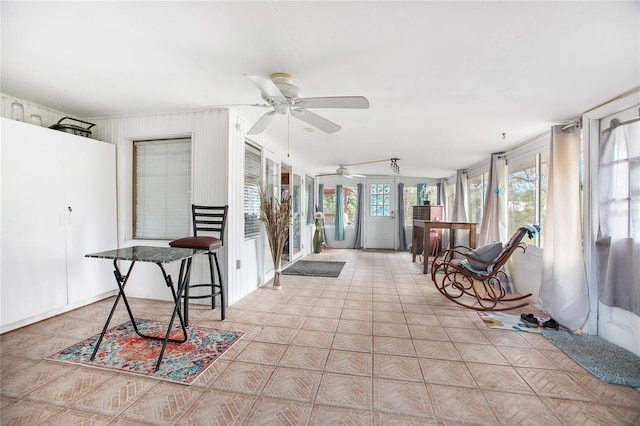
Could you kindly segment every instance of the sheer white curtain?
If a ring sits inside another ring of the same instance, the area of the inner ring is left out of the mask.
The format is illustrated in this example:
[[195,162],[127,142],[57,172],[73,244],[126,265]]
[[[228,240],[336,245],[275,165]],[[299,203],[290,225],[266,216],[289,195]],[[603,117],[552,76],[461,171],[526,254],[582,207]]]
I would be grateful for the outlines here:
[[503,192],[504,191],[506,175],[506,162],[504,158],[504,153],[492,154],[489,173],[487,193],[483,209],[482,223],[480,227],[480,233],[478,241],[478,245],[482,245],[500,241],[506,241],[506,213],[507,209],[506,202],[506,198]]
[[467,175],[465,170],[458,170],[457,172],[455,193],[454,196],[453,206],[451,214],[451,221],[456,221],[467,222],[468,218],[466,210],[467,186]]
[[552,130],[549,156],[548,189],[545,220],[543,225],[545,232],[543,255],[543,270],[538,302],[543,310],[562,325],[573,331],[577,330],[584,324],[589,310],[588,289],[586,279],[582,247],[579,168],[580,162],[579,130],[575,125],[562,132],[562,126],[553,126]]
[[606,305],[621,308],[640,316],[640,121],[630,123],[616,126],[604,132],[600,144],[598,187],[599,221],[599,235],[596,243],[597,253],[599,300]]
[[[466,208],[466,204],[468,183],[466,170],[457,170],[456,185],[452,210],[451,215],[451,221],[467,222],[468,218]],[[453,241],[454,245],[469,245],[469,239],[466,232],[457,232],[455,235],[455,241]]]

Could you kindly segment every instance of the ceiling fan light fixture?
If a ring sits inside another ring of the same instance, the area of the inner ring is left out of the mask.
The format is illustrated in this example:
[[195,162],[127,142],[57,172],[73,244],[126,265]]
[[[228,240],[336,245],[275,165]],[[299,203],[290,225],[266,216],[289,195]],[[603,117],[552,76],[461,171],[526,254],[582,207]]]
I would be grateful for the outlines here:
[[391,169],[395,174],[399,174],[400,170],[399,166],[396,162],[400,159],[398,158],[391,158],[390,161],[391,161],[390,166]]

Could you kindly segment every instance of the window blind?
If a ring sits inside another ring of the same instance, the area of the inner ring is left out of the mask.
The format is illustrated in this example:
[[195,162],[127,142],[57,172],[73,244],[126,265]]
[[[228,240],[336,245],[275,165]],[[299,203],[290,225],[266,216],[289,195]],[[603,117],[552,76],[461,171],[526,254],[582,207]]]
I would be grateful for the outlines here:
[[245,238],[250,237],[254,237],[260,235],[260,203],[259,184],[261,176],[261,150],[251,144],[245,143],[245,160],[244,183],[244,230]]
[[191,138],[181,139],[134,141],[134,239],[173,239],[190,235],[189,230],[191,219],[190,201],[191,175]]

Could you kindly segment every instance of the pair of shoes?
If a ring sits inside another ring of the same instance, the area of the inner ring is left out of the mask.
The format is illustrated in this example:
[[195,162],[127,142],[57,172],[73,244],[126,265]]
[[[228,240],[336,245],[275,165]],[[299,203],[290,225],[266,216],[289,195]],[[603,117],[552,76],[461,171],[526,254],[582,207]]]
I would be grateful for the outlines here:
[[550,320],[545,321],[542,325],[542,327],[550,329],[559,329],[559,324],[552,318],[548,319]]
[[530,325],[537,327],[539,326],[539,320],[532,314],[521,314],[521,319],[525,324]]

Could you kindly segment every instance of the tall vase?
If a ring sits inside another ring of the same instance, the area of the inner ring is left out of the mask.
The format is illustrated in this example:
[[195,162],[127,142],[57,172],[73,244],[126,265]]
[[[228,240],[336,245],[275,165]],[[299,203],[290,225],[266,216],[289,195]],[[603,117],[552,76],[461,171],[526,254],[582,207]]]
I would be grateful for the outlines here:
[[316,228],[314,235],[313,242],[314,249],[314,253],[321,253],[322,249],[322,245],[323,241],[321,231],[320,229]]
[[279,290],[282,288],[280,282],[280,271],[276,270],[274,273],[274,275],[272,287],[275,290]]

